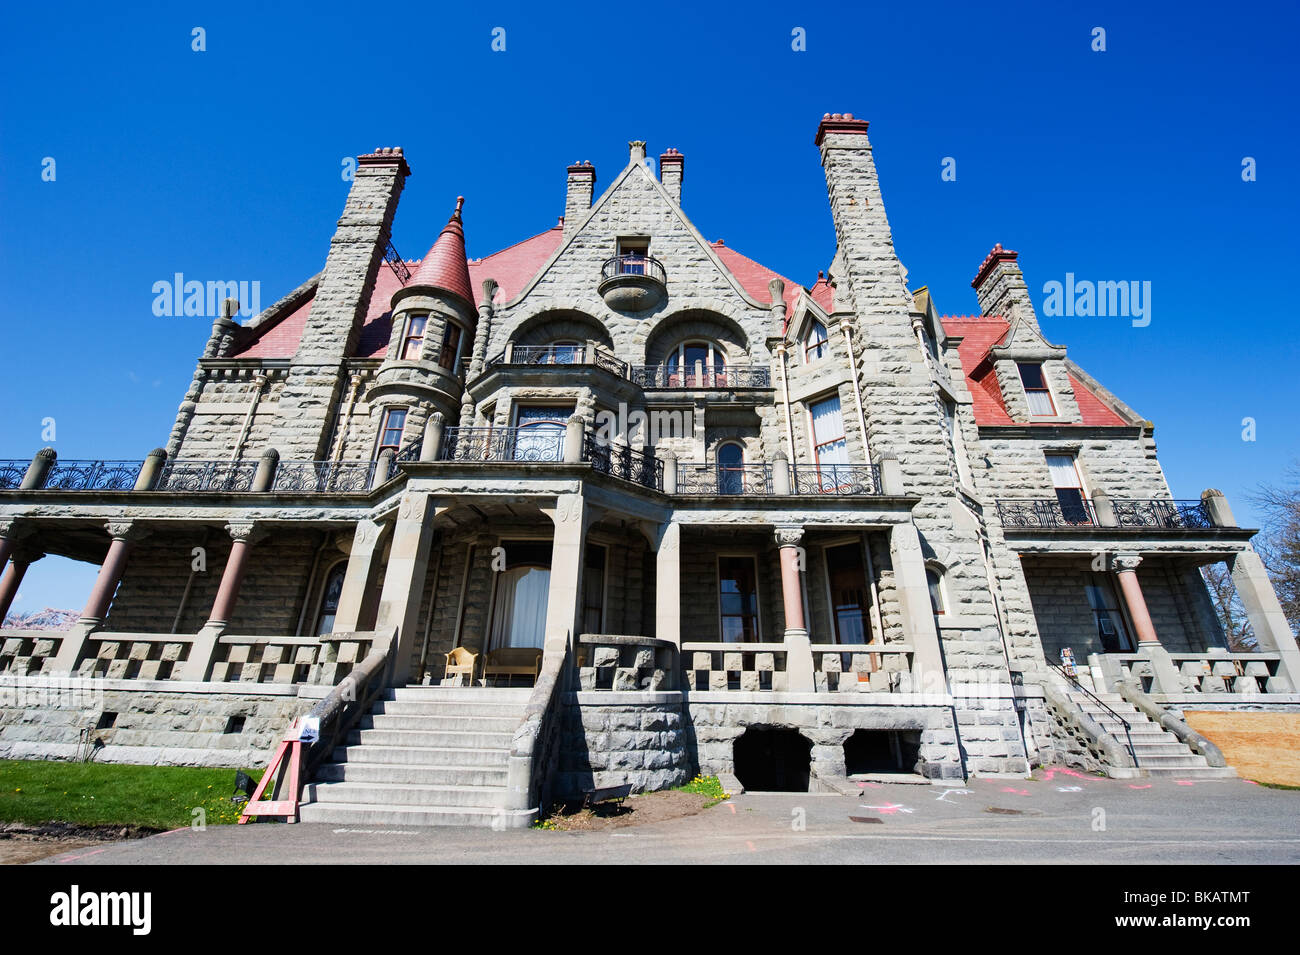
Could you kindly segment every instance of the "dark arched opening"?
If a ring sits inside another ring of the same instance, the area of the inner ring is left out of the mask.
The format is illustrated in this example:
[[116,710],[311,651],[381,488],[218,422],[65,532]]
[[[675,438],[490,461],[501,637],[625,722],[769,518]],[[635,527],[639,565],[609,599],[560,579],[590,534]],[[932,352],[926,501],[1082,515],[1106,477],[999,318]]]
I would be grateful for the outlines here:
[[807,792],[809,783],[812,743],[794,729],[749,727],[735,742],[733,752],[735,773],[742,786],[748,791],[789,792]]
[[844,754],[847,775],[898,773],[910,774],[915,772],[919,757],[920,735],[919,731],[908,732],[904,731],[858,729],[844,742]]

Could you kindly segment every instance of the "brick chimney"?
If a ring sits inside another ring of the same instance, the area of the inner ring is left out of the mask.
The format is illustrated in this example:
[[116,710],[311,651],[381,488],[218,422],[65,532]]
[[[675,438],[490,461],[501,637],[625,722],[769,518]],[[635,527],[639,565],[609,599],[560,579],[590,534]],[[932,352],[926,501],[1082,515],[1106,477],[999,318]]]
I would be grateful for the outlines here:
[[1038,327],[1036,315],[1025,280],[1017,261],[1018,253],[996,244],[985,259],[971,284],[976,292],[981,314],[986,315],[1000,315],[1011,321],[1018,317]]
[[681,193],[684,176],[684,157],[676,148],[670,148],[660,155],[659,159],[661,183],[676,204],[681,205]]
[[567,167],[567,179],[565,211],[563,221],[563,229],[565,236],[575,228],[590,209],[593,199],[596,176],[595,167],[588,161],[581,161]]

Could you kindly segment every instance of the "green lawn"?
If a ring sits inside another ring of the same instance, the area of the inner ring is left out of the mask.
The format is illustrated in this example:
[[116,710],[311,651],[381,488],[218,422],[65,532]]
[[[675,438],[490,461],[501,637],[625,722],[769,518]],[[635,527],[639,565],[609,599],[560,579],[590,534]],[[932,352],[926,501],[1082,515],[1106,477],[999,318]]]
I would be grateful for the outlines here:
[[[192,825],[194,808],[204,808],[208,825],[235,823],[241,809],[229,800],[234,791],[235,768],[207,769],[45,761],[0,761],[0,822],[42,823],[58,821],[89,825],[131,825],[167,829]],[[244,770],[258,780],[262,770]]]

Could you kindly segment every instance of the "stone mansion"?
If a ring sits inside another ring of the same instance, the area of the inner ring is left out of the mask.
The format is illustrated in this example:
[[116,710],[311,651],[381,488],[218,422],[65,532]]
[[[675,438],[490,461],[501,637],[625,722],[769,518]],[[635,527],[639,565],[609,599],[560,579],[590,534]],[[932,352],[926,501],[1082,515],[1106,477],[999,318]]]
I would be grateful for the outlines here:
[[[601,190],[593,164],[568,166],[561,222],[488,257],[467,259],[474,204],[460,199],[423,260],[404,260],[389,239],[410,166],[398,147],[362,155],[321,272],[242,325],[231,301],[215,321],[165,446],[132,461],[67,461],[48,448],[0,467],[0,619],[32,561],[56,553],[101,567],[80,619],[65,631],[0,630],[0,756],[226,765],[255,764],[308,711],[322,718],[321,740],[311,747],[303,820],[526,825],[551,801],[620,782],[642,791],[680,784],[697,772],[734,774],[750,789],[837,789],[855,775],[910,773],[941,782],[1059,762],[1120,775],[1231,775],[1217,749],[1183,722],[1182,708],[1299,708],[1300,652],[1250,540],[1219,491],[1174,501],[1156,456],[1152,425],[1044,337],[1016,253],[996,245],[973,273],[978,315],[942,317],[926,288],[911,289],[893,245],[865,120],[828,113],[815,129],[837,247],[825,272],[804,286],[701,234],[685,214],[685,155],[670,148],[652,166],[641,141]],[[1228,647],[1199,568],[1227,563],[1259,646]],[[95,699],[33,703],[13,690],[68,674],[94,683]]]

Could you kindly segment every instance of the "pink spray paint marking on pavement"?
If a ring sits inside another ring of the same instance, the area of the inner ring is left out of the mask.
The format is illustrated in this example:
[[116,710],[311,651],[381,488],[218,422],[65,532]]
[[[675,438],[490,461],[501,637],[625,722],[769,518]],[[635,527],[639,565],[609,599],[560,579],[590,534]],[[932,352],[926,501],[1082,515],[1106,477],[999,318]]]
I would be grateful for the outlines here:
[[1137,790],[1143,790],[1152,788],[1152,784],[1136,785],[1138,784],[1129,784],[1129,788]]
[[1024,796],[1029,796],[1030,794],[1028,790],[1022,790],[1011,787],[1004,787],[1001,791],[1005,793],[1009,793]]
[[1066,768],[1052,768],[1044,770],[1042,779],[1045,781],[1052,781],[1057,774],[1069,776],[1075,778],[1089,780],[1095,778],[1079,772]]
[[878,806],[862,805],[859,807],[878,812],[884,815],[892,815],[900,813],[911,814],[914,810],[901,804],[888,804],[884,806]]

